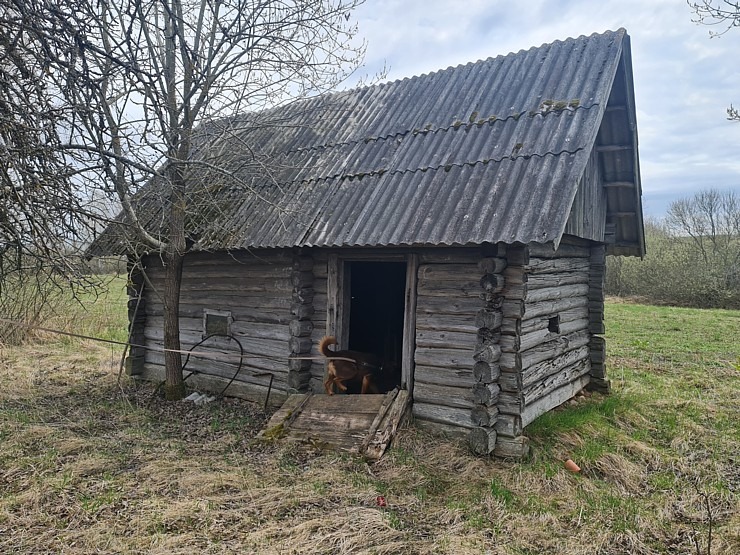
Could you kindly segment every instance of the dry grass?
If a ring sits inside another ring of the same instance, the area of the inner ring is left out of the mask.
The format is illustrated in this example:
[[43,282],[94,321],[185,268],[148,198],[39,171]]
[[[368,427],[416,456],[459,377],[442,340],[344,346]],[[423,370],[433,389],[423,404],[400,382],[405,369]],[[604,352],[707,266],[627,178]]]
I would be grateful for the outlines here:
[[[706,349],[701,389],[697,389],[697,359],[644,371],[648,360],[638,359],[626,349],[610,353],[617,378],[612,397],[588,396],[536,423],[528,431],[534,445],[533,458],[521,464],[472,457],[461,444],[410,428],[403,431],[385,458],[372,466],[352,455],[324,452],[313,447],[260,442],[253,438],[266,419],[258,406],[229,398],[206,406],[166,402],[152,395],[153,387],[128,381],[116,385],[119,352],[88,342],[48,342],[0,350],[0,553],[71,553],[458,554],[678,554],[707,553],[708,528],[704,500],[709,499],[713,521],[712,555],[738,553],[740,533],[737,408],[738,370],[726,364],[712,363],[728,344]],[[573,476],[561,467],[565,457],[574,457],[584,470]],[[378,507],[377,496],[384,496],[388,507]],[[629,346],[632,338],[611,337]],[[632,305],[619,305],[619,310],[633,310]]]

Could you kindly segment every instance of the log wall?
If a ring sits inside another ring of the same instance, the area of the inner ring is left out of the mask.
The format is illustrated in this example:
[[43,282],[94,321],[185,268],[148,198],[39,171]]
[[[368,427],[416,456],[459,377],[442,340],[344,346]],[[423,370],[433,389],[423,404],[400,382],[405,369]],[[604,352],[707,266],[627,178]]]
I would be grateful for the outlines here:
[[500,413],[496,426],[499,437],[497,453],[507,456],[514,456],[516,451],[523,449],[519,438],[524,427],[539,416],[569,399],[589,383],[591,370],[592,320],[591,316],[592,250],[586,242],[575,244],[562,244],[556,252],[548,245],[533,245],[509,250],[509,264],[505,272],[505,280],[500,364],[501,372],[499,383],[502,390],[498,406]]
[[605,331],[604,324],[604,290],[606,259],[606,246],[599,245],[591,248],[590,259],[591,266],[589,276],[589,329],[592,335],[589,345],[591,366],[589,389],[605,393],[610,392],[610,383],[606,378],[605,355],[605,342],[603,335]]
[[292,283],[293,287],[291,309],[292,320],[289,326],[290,335],[289,346],[292,359],[288,363],[289,368],[288,381],[289,393],[303,393],[308,391],[311,385],[311,376],[312,361],[301,357],[309,357],[312,350],[312,340],[314,308],[313,302],[314,292],[313,258],[296,251],[293,261]]
[[486,258],[488,266],[481,267],[481,252],[476,249],[445,257],[440,251],[420,254],[417,274],[416,321],[413,391],[413,414],[417,422],[450,431],[475,430],[486,418],[488,433],[484,439],[487,444],[495,441],[494,423],[496,414],[498,359],[497,330],[501,320],[499,311],[493,309],[493,302],[487,312],[486,298],[493,299],[503,286],[503,261],[495,258],[496,250],[494,246]]
[[[204,338],[204,309],[232,313],[231,334],[241,342],[245,352],[245,360],[233,386],[244,396],[263,402],[270,380],[268,373],[274,375],[271,400],[277,403],[289,388],[289,370],[288,359],[291,349],[291,324],[300,318],[294,313],[300,304],[293,301],[296,290],[294,283],[295,274],[301,270],[294,270],[295,256],[289,251],[274,251],[261,253],[194,253],[187,256],[185,261],[181,294],[180,319],[182,348],[186,350]],[[148,346],[163,347],[163,306],[161,296],[163,285],[164,270],[159,258],[151,256],[144,259],[144,271],[147,284],[144,295],[146,319],[144,336]],[[211,377],[210,382],[217,390],[221,382],[225,386],[237,370],[239,362],[239,347],[230,339],[212,338],[197,349],[214,353],[229,360],[207,360],[191,357],[186,370],[194,370]],[[145,370],[152,377],[163,376],[164,359],[163,352],[147,351],[145,355]]]
[[[311,356],[320,356],[317,347],[322,337],[327,334],[327,290],[328,268],[328,256],[327,251],[315,250],[313,254],[314,293],[313,302],[314,311],[313,320],[312,344],[310,352]],[[310,389],[316,393],[324,393],[323,382],[325,377],[326,365],[323,361],[312,361],[310,369]]]

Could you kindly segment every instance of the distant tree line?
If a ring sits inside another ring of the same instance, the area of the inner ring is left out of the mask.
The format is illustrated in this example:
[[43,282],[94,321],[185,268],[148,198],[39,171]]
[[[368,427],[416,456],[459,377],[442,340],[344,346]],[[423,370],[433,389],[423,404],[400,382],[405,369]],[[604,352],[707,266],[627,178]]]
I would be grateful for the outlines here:
[[663,219],[646,221],[645,230],[647,253],[644,259],[617,257],[609,257],[606,290],[611,295],[641,297],[650,302],[707,308],[740,308],[740,195],[732,191],[704,190],[689,198],[673,201]]

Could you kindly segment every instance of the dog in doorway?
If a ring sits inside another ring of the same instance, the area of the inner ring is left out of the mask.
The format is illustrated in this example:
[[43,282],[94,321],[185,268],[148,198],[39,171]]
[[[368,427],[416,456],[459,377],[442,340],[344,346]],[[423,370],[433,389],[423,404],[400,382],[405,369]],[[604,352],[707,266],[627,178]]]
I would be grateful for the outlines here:
[[323,384],[328,395],[334,395],[335,387],[343,392],[348,390],[346,382],[355,381],[361,381],[361,394],[372,393],[379,393],[374,381],[373,373],[382,369],[382,362],[373,354],[347,350],[340,350],[334,351],[329,349],[329,345],[338,345],[336,338],[332,336],[326,336],[320,340],[318,349],[321,354],[329,359],[327,377]]

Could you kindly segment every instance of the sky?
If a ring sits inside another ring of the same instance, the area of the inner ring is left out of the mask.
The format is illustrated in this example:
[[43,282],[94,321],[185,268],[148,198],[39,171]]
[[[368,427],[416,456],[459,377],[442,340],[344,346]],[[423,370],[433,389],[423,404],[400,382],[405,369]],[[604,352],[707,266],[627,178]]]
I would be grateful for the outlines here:
[[625,28],[630,36],[636,101],[643,202],[645,216],[661,217],[672,200],[688,197],[703,189],[714,188],[740,192],[740,122],[727,121],[726,109],[731,104],[740,107],[740,28],[732,29],[721,37],[710,38],[710,30],[721,30],[692,22],[695,16],[684,0],[529,0],[521,3],[497,0],[368,0],[355,13],[360,35],[367,41],[364,72],[372,76],[386,65],[388,80],[395,80],[509,53],[572,37]]

